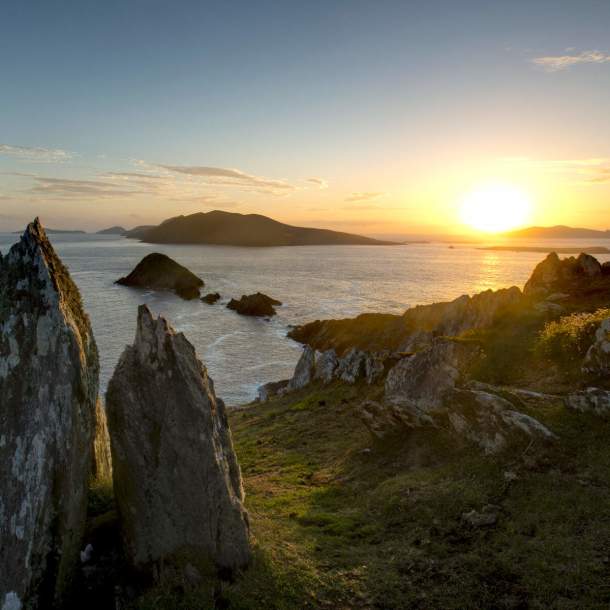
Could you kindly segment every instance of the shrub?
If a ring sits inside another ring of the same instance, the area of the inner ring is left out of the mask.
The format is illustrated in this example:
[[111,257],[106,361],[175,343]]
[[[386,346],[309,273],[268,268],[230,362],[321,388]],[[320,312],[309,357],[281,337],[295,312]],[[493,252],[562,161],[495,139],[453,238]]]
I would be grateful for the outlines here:
[[577,313],[562,317],[558,320],[547,323],[540,334],[537,346],[537,350],[543,355],[555,359],[571,359],[575,356],[584,356],[594,339],[595,333],[602,320],[610,317],[610,309],[603,308],[591,313]]

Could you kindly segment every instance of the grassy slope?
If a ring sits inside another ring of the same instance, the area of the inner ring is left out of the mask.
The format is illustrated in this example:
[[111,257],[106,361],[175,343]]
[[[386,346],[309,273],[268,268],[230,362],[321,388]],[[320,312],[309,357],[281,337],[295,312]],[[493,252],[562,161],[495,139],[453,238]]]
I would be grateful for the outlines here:
[[[561,411],[538,414],[562,439],[555,448],[530,447],[523,453],[490,458],[467,446],[459,446],[442,432],[420,430],[375,444],[353,413],[353,406],[369,388],[335,386],[317,389],[232,413],[231,420],[235,444],[242,467],[256,549],[254,565],[236,582],[183,594],[162,586],[140,599],[139,608],[273,608],[606,608],[610,603],[610,478],[610,423]],[[461,514],[488,504],[498,505],[499,518],[496,526],[475,529],[464,522]],[[508,482],[506,473],[513,473],[517,479]]]

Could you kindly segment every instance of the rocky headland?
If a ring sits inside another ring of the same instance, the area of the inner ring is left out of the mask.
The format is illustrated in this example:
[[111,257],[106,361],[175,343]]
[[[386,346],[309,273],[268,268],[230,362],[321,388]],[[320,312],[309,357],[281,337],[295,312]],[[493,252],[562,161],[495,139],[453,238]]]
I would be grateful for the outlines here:
[[117,280],[116,283],[125,286],[163,291],[171,291],[186,300],[192,300],[200,297],[199,289],[204,286],[204,282],[185,267],[181,265],[166,255],[159,253],[151,253],[143,258],[133,270],[128,275]]

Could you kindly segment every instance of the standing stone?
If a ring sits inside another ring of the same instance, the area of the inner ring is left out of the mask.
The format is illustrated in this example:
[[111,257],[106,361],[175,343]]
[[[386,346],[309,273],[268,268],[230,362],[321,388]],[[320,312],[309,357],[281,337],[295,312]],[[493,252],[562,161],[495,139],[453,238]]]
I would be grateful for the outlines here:
[[78,558],[86,518],[86,497],[90,471],[99,368],[97,351],[89,320],[83,310],[79,292],[48,240],[38,218],[27,227],[21,239],[0,262],[0,609],[49,608],[61,603]]
[[606,318],[601,323],[595,334],[595,340],[587,352],[582,368],[583,372],[600,376],[607,376],[610,372],[610,318]]
[[333,380],[339,363],[336,353],[334,349],[329,349],[322,352],[316,352],[315,359],[315,371],[314,376],[316,380],[320,380],[327,384]]
[[300,389],[308,385],[313,379],[315,368],[315,351],[309,346],[305,346],[304,350],[295,368],[293,376],[290,380],[288,386],[288,391],[292,391]]
[[146,569],[185,552],[195,552],[199,558],[208,558],[220,567],[232,569],[244,566],[250,561],[249,530],[239,467],[233,448],[224,405],[215,395],[213,385],[193,347],[182,333],[176,333],[164,318],[154,318],[146,305],[139,308],[135,342],[123,352],[108,387],[106,402],[112,454],[114,490],[120,517],[126,551],[135,568]]

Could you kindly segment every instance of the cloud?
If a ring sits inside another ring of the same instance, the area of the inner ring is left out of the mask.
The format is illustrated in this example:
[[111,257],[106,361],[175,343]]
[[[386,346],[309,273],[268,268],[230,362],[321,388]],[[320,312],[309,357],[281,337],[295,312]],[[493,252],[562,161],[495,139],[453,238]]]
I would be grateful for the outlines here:
[[66,151],[59,149],[51,149],[39,147],[27,147],[4,144],[0,144],[0,155],[10,156],[16,158],[29,161],[33,161],[49,163],[63,162],[71,159],[73,155]]
[[103,177],[113,179],[115,178],[120,179],[129,179],[134,178],[152,180],[161,180],[166,179],[166,176],[157,175],[135,172],[107,172],[100,175]]
[[313,184],[317,186],[322,190],[328,188],[328,182],[325,180],[321,178],[316,177],[313,177],[305,179],[305,183],[306,182]]
[[33,176],[35,184],[29,191],[36,195],[43,195],[47,197],[62,198],[112,198],[117,197],[121,198],[128,197],[141,193],[141,191],[124,189],[125,186],[97,180],[79,180]]
[[249,174],[236,169],[201,166],[185,166],[159,165],[158,167],[174,172],[199,178],[210,184],[237,187],[248,190],[254,190],[274,194],[281,194],[290,192],[296,189],[294,186],[286,181],[270,179]]
[[524,165],[528,166],[540,171],[548,173],[561,174],[574,177],[581,183],[603,183],[610,182],[610,158],[602,157],[597,157],[574,159],[533,159],[526,157],[504,158],[504,163]]
[[385,194],[381,192],[354,192],[349,196],[345,198],[345,201],[349,202],[370,201],[379,198]]
[[584,51],[575,55],[574,53],[556,56],[544,56],[531,59],[532,63],[542,68],[548,72],[555,72],[568,69],[575,65],[591,63],[596,64],[601,64],[610,62],[610,54],[605,53],[593,50],[591,51]]

